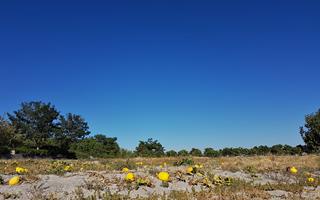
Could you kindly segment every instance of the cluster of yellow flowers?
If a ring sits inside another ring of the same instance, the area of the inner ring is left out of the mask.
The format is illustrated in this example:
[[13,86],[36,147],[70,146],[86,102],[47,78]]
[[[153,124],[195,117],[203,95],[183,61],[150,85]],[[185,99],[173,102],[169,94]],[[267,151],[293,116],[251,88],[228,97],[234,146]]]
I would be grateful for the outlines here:
[[124,167],[123,169],[122,167],[122,172],[125,173],[126,173],[125,180],[128,182],[133,182],[135,179],[135,175],[132,173],[128,171],[130,170],[126,167]]
[[[315,182],[315,178],[312,177],[310,173],[305,173],[305,174],[307,177],[306,182],[309,183],[310,183],[310,184]],[[288,167],[287,170],[288,171],[292,174],[296,174],[298,173],[298,169],[296,167],[292,166],[293,167]]]
[[[140,178],[142,177],[136,178],[136,177],[134,173],[128,171],[131,171],[126,167],[125,166],[122,170],[123,173],[126,173],[124,178],[125,180],[126,181],[131,183],[135,181],[136,181],[137,185],[145,185],[150,186],[152,185],[150,179],[148,178]],[[157,174],[157,178],[163,182],[167,183],[168,182],[170,181],[170,177],[169,173],[165,171],[162,171]]]
[[203,168],[203,165],[201,164],[195,164],[197,165],[187,167],[186,172],[186,173],[190,175],[198,173],[199,175],[198,171]]
[[[21,181],[21,180],[20,176],[15,176],[11,178],[10,178],[8,183],[11,187],[12,186],[19,184]],[[28,169],[20,167],[16,167],[15,171],[19,174],[23,174],[28,173]]]
[[28,172],[28,169],[20,167],[16,167],[15,171],[19,174],[23,174]]

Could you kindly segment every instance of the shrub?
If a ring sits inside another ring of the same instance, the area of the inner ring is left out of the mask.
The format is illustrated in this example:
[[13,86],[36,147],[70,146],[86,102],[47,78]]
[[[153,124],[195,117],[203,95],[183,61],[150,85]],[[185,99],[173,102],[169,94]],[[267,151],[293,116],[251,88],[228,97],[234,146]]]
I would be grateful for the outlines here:
[[219,151],[217,151],[212,148],[205,148],[204,152],[204,156],[209,157],[215,157],[219,156]]
[[201,150],[200,150],[196,148],[192,148],[189,154],[193,156],[198,156],[198,157],[202,156],[202,154]]
[[166,152],[166,156],[173,157],[177,156],[179,154],[176,152],[177,151],[171,150]]
[[45,157],[49,155],[48,150],[44,149],[39,149],[23,146],[16,148],[16,153],[21,154],[25,157],[34,157],[36,156]]
[[178,152],[178,156],[188,156],[189,154],[187,150],[181,150]]
[[103,158],[107,158],[119,156],[120,150],[119,146],[116,142],[117,138],[107,138],[106,136],[102,135],[97,135],[93,137],[86,138],[78,142],[71,145],[70,151],[74,153],[75,154],[77,158],[89,158],[90,156],[94,157]]
[[152,140],[154,139],[150,138],[146,141],[140,141],[138,146],[136,148],[136,152],[138,156],[149,157],[154,156],[159,157],[164,155],[164,147],[156,140]]
[[193,165],[194,163],[194,161],[190,158],[186,158],[181,160],[180,160],[174,163],[175,166],[188,165]]

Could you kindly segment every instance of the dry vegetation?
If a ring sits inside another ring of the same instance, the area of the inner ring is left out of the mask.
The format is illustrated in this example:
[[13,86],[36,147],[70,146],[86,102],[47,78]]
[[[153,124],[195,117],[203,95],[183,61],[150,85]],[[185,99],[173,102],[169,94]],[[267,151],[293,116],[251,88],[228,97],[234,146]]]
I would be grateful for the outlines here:
[[[125,159],[77,160],[48,160],[44,159],[6,160],[0,160],[0,175],[5,182],[0,187],[0,199],[93,199],[184,199],[312,199],[320,199],[320,188],[319,184],[320,172],[320,156],[314,155],[306,156],[271,156],[237,157],[206,158],[202,157],[186,158],[134,158],[129,160]],[[17,175],[16,167],[23,167],[29,171],[19,175],[22,179],[18,185],[10,186],[7,183],[10,178]],[[170,176],[170,181],[160,181],[156,175],[161,171],[169,172]],[[135,181],[125,181],[127,172],[121,172],[126,166],[135,176]],[[186,169],[191,166],[197,169],[197,173],[187,174]],[[288,167],[297,167],[298,173],[288,173]],[[308,178],[314,178],[311,183]]]

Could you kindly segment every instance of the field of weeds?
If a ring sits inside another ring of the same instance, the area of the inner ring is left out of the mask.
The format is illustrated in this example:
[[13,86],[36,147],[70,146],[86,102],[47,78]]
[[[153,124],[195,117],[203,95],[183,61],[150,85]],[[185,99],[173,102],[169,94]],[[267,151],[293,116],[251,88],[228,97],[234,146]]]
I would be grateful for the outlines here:
[[273,199],[320,199],[320,156],[312,155],[305,156],[271,156],[237,157],[205,158],[201,157],[149,158],[115,159],[87,160],[56,160],[34,159],[12,160],[0,160],[0,199],[86,199],[90,200],[101,199],[174,199]]

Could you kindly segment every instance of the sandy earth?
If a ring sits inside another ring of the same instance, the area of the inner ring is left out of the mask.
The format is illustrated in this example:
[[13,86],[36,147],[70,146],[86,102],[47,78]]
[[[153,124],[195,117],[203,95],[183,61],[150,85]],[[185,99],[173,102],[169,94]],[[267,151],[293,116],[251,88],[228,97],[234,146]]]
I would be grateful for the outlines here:
[[[163,187],[161,181],[154,176],[150,176],[146,171],[135,171],[136,175],[141,177],[148,176],[153,184],[153,187],[141,186],[137,189],[132,188],[130,189],[124,181],[124,174],[118,171],[108,172],[102,172],[86,171],[88,172],[74,173],[67,173],[63,176],[51,175],[39,175],[37,180],[33,181],[25,181],[21,184],[15,186],[1,185],[0,188],[0,200],[5,199],[41,199],[41,197],[55,197],[59,199],[74,199],[77,197],[82,196],[87,197],[94,194],[94,192],[97,188],[102,191],[107,191],[124,195],[128,195],[133,198],[138,196],[147,197],[153,194],[166,194],[174,190],[181,191],[197,191],[206,190],[207,188],[200,184],[192,185],[189,184],[190,179],[195,179],[198,177],[191,176],[185,181],[181,181],[174,179],[169,185],[169,187]],[[253,177],[249,174],[242,172],[234,172],[218,170],[215,170],[211,173],[227,177],[231,177],[235,179],[240,179],[255,184],[274,184],[283,178],[284,181],[289,182],[293,182],[294,180],[280,174],[271,173],[267,174],[257,174]],[[302,197],[306,199],[320,199],[320,186],[316,188],[312,187],[305,187]],[[288,199],[291,193],[280,190],[268,191],[268,192],[273,200]],[[11,177],[13,175],[1,175],[6,183]],[[180,169],[177,167],[172,167],[167,170],[171,173]]]

